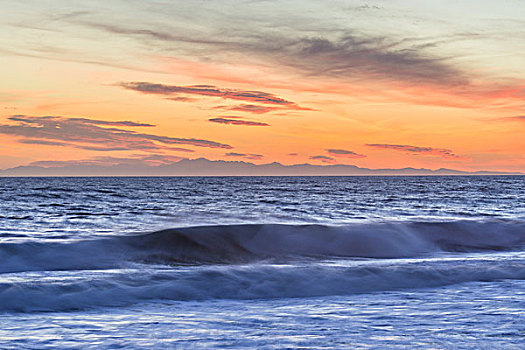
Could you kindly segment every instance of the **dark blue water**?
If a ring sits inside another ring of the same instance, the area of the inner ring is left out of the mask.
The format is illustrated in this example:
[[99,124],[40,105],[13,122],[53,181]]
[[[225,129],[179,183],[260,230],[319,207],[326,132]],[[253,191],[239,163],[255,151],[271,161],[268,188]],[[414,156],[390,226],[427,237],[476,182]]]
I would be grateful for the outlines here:
[[525,332],[525,177],[234,177],[196,178],[0,178],[0,347],[5,348],[287,348],[522,348]]
[[248,223],[337,224],[367,221],[432,221],[504,219],[525,219],[525,177],[510,177],[230,177],[208,178],[0,178],[0,233],[5,240],[26,239],[61,239],[86,238],[98,235],[149,232],[159,229],[187,226]]

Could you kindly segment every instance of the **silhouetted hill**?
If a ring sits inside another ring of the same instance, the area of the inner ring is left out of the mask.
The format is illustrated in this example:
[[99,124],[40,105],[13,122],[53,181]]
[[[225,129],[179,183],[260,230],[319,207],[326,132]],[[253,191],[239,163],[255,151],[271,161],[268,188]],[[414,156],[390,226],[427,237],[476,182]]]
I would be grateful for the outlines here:
[[49,167],[37,166],[20,166],[0,171],[0,176],[330,176],[373,175],[523,175],[521,173],[481,171],[473,172],[467,172],[444,168],[433,170],[423,168],[379,169],[362,168],[352,165],[315,165],[307,164],[285,165],[276,162],[267,164],[257,165],[252,163],[240,161],[213,161],[203,158],[196,159],[185,159],[171,164],[158,166],[121,164],[108,166],[99,165],[73,164]]

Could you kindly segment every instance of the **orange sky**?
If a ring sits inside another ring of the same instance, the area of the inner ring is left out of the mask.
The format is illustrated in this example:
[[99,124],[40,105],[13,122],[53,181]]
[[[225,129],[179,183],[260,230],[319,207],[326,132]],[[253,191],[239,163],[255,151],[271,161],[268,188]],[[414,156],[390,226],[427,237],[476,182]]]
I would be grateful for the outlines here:
[[147,164],[168,164],[183,158],[242,160],[258,164],[269,163],[353,164],[370,168],[449,168],[461,170],[525,171],[525,38],[523,32],[525,5],[522,1],[459,1],[455,2],[409,1],[390,3],[379,1],[262,1],[197,1],[111,2],[58,0],[51,3],[39,1],[6,1],[0,21],[0,169],[32,164],[59,165],[63,162],[109,159],[130,159]]

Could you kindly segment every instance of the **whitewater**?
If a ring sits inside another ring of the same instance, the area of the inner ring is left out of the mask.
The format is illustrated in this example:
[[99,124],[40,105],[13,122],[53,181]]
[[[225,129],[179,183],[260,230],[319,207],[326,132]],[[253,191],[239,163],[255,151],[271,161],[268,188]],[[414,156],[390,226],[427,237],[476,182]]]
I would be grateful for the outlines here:
[[278,177],[0,178],[0,349],[65,348],[136,348],[232,348],[393,349],[397,348],[478,349],[524,349],[525,336],[525,176],[437,177]]

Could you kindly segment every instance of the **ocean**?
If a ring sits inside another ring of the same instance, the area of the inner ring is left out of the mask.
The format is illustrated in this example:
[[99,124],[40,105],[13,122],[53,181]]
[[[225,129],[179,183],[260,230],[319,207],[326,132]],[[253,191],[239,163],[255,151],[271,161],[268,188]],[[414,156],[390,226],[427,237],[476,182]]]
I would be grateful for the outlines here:
[[213,348],[256,349],[525,349],[525,176],[448,176],[408,177],[167,177],[0,178],[0,349],[146,349],[209,349]]

